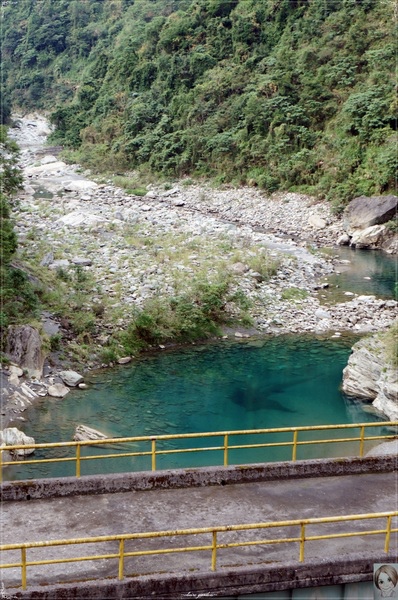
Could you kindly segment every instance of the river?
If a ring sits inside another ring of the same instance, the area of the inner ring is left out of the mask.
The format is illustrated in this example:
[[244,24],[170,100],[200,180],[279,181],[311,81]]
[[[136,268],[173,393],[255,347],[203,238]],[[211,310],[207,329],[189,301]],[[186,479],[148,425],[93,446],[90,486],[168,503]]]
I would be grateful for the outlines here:
[[[333,329],[322,334],[264,335],[259,339],[241,342],[231,339],[216,343],[194,345],[178,351],[164,351],[146,355],[130,365],[93,373],[86,378],[87,390],[74,390],[62,400],[45,397],[23,413],[23,430],[38,442],[67,441],[72,439],[76,425],[81,423],[104,431],[107,435],[115,437],[244,429],[301,425],[329,424],[376,420],[378,416],[362,410],[362,405],[344,397],[340,390],[343,369],[358,335],[351,334],[333,335]],[[392,298],[397,268],[396,259],[383,253],[334,248],[328,251],[340,258],[339,272],[327,277],[329,287],[319,291],[319,300],[333,313],[333,304],[347,301],[347,294],[371,294],[383,298]],[[313,317],[317,307],[316,300],[312,298],[297,309],[295,302],[290,306],[280,304],[281,330],[294,331],[293,320],[301,311],[300,323],[307,323],[307,317]],[[10,469],[7,475],[10,479],[72,474],[72,465],[49,465],[40,468],[25,466]],[[85,472],[109,472],[149,468],[143,459],[129,459],[123,462],[108,461],[107,466],[93,460],[90,468],[85,464]],[[220,453],[206,453],[203,458],[165,459],[158,466],[177,467],[220,463]],[[284,449],[268,451],[254,450],[244,456],[234,455],[237,461],[254,462],[289,458]],[[300,266],[305,273],[313,256],[306,250]],[[299,270],[296,265],[293,275],[281,278],[278,285],[291,285],[290,280]],[[324,456],[340,452],[335,445],[322,450]],[[43,207],[47,209],[45,191],[53,179],[44,179]],[[302,458],[318,455],[315,450],[300,454]],[[290,243],[290,251],[303,253],[303,249]],[[357,450],[347,446],[342,451],[348,454]],[[79,243],[83,247],[86,240],[83,236]],[[47,224],[43,219],[43,231]]]

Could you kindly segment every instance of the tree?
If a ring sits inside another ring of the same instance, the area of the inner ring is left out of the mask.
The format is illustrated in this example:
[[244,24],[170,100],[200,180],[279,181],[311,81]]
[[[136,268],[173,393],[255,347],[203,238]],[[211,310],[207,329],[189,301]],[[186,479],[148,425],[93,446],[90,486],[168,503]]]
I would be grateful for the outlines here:
[[0,330],[1,340],[3,340],[5,330],[10,322],[20,319],[22,315],[34,310],[37,305],[37,299],[25,273],[11,263],[17,249],[17,238],[11,218],[10,203],[13,195],[22,185],[22,175],[17,165],[18,155],[18,147],[7,135],[6,128],[1,125],[0,130]]

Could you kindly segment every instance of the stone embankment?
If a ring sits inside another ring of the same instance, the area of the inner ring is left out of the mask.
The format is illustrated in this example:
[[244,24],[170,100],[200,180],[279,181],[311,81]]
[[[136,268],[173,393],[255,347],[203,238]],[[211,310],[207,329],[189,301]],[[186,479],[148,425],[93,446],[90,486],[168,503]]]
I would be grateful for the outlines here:
[[[396,317],[397,302],[348,293],[346,302],[328,305],[321,297],[322,288],[327,286],[327,278],[339,265],[339,258],[319,251],[321,247],[335,245],[345,234],[344,221],[332,213],[328,204],[297,193],[277,194],[270,198],[259,190],[247,187],[216,189],[206,184],[200,185],[187,179],[164,186],[150,185],[145,197],[130,194],[110,181],[100,182],[91,180],[89,172],[82,172],[78,165],[68,165],[56,157],[57,149],[46,149],[45,144],[49,128],[43,116],[19,117],[18,126],[10,132],[22,148],[21,163],[25,176],[25,186],[13,211],[19,240],[19,261],[45,281],[46,272],[54,270],[60,273],[59,286],[67,287],[68,273],[76,266],[91,279],[92,287],[87,292],[88,305],[101,311],[101,327],[92,334],[92,343],[100,352],[114,331],[125,329],[131,320],[132,311],[154,297],[169,297],[182,290],[200,273],[211,279],[226,270],[232,274],[231,293],[238,293],[250,301],[249,313],[253,320],[253,331],[260,335],[302,332],[336,335],[346,332],[365,333],[386,329]],[[42,329],[50,336],[65,334],[63,321],[47,313],[42,316]],[[56,369],[46,369],[46,381],[40,380],[39,396],[47,392],[49,385],[62,384]],[[101,366],[101,360],[91,356],[84,365],[85,369]],[[239,337],[249,334],[238,327],[231,335]]]

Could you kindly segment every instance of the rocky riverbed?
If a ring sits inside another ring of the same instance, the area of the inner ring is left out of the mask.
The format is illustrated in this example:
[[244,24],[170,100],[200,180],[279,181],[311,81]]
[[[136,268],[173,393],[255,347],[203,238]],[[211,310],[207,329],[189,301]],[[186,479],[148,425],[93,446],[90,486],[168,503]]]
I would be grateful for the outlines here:
[[[146,196],[134,195],[115,185],[112,180],[97,180],[77,165],[69,165],[57,157],[59,149],[45,147],[49,127],[45,117],[38,115],[18,116],[11,134],[21,147],[21,165],[24,169],[25,183],[14,210],[15,225],[19,240],[19,261],[44,280],[47,272],[56,270],[60,275],[59,286],[68,287],[68,271],[77,266],[92,286],[87,291],[91,308],[98,305],[102,324],[90,336],[90,344],[99,351],[81,360],[80,370],[101,367],[100,351],[115,330],[122,330],[128,326],[133,308],[143,307],[150,298],[173,295],[182,290],[200,273],[211,279],[227,269],[233,275],[231,292],[248,299],[253,326],[249,331],[239,327],[224,333],[233,337],[288,333],[318,333],[338,336],[344,332],[367,333],[386,329],[396,318],[397,302],[347,293],[345,302],[330,305],[322,294],[327,277],[342,265],[333,252],[323,253],[322,247],[333,248],[345,232],[343,220],[332,213],[328,204],[300,194],[280,193],[268,198],[261,190],[247,187],[214,189],[210,184],[195,182],[189,179],[148,186]],[[44,379],[24,382],[34,394],[46,394],[50,383],[59,382],[58,373],[65,365],[53,361],[53,365],[45,364]],[[47,313],[42,315],[42,328],[50,336],[67,334],[64,322]],[[15,402],[15,390],[10,390],[2,418],[9,420],[23,409],[24,399]],[[72,367],[75,354],[66,350],[63,362]],[[22,378],[14,373],[14,384],[20,386]]]

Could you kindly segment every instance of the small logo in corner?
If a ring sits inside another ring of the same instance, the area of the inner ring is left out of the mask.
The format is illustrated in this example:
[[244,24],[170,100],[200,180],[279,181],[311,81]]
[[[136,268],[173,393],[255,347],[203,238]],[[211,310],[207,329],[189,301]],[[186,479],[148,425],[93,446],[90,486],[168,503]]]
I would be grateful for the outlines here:
[[398,563],[388,564],[379,564],[374,564],[374,575],[373,579],[374,589],[374,599],[389,598],[398,598]]

